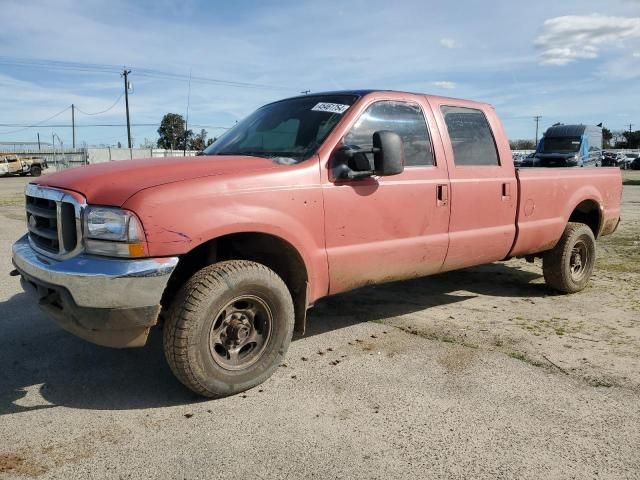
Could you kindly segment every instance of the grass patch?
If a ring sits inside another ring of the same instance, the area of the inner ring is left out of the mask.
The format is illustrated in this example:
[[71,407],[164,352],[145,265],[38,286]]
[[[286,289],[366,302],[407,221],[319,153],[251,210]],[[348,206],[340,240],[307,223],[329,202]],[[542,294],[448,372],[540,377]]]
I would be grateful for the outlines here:
[[24,206],[25,204],[25,196],[22,194],[19,195],[11,197],[0,198],[0,207],[15,206]]
[[536,367],[542,367],[546,364],[533,359],[523,352],[517,351],[510,351],[505,353],[510,357],[520,361]]
[[514,351],[515,352],[509,352],[508,355],[512,358],[522,361],[526,363],[529,363],[529,359],[527,355],[526,354],[522,352],[518,352]]
[[[626,231],[616,232],[609,236],[604,237],[597,242],[608,251],[606,253],[601,251],[596,260],[596,267],[610,272],[621,273],[640,273],[640,233],[636,228],[632,228],[630,232],[628,226]],[[634,224],[629,227],[635,227]]]

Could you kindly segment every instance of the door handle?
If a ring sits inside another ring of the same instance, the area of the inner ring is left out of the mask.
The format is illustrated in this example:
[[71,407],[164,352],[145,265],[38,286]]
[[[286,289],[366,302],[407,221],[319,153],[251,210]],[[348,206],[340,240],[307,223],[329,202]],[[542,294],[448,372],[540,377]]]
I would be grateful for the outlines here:
[[510,198],[510,183],[503,183],[502,186],[502,199],[505,200],[509,198]]
[[437,206],[442,206],[447,205],[448,201],[448,185],[444,184],[446,185],[440,184],[442,185],[437,185]]

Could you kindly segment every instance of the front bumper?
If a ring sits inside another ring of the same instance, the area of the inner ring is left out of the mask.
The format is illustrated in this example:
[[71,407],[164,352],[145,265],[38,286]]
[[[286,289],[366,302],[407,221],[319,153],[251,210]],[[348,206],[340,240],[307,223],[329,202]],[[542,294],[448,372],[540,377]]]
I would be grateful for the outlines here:
[[23,288],[38,297],[40,306],[56,320],[64,329],[96,344],[120,348],[145,345],[150,327],[157,323],[161,299],[171,274],[178,263],[178,257],[134,259],[120,259],[81,254],[65,260],[55,260],[34,251],[25,235],[13,245],[13,263],[21,276]]

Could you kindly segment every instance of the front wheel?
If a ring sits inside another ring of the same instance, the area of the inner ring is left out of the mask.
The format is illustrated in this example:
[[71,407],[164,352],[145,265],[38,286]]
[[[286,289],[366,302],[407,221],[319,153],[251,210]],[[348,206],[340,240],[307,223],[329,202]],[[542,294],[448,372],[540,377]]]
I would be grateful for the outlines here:
[[586,225],[581,223],[569,222],[561,238],[555,247],[543,255],[543,272],[545,280],[548,286],[562,293],[575,293],[585,288],[591,276],[595,262],[595,238],[591,229]]
[[37,165],[33,165],[30,170],[30,174],[35,177],[37,177],[41,175],[41,167]]
[[292,337],[294,322],[294,309],[291,296],[285,284],[277,274],[265,266],[254,262],[234,260],[210,265],[195,273],[181,289],[170,308],[168,318],[164,326],[163,340],[165,355],[171,370],[182,383],[198,394],[209,397],[221,397],[237,393],[256,386],[270,377],[284,357]]

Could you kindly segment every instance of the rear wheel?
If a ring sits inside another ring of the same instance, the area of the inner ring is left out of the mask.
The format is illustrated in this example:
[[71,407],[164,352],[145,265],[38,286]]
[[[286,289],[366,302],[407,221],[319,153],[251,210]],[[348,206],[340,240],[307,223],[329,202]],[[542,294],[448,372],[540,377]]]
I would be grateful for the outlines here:
[[595,262],[595,238],[591,229],[586,224],[569,222],[557,245],[551,250],[545,253],[543,257],[543,273],[547,285],[556,290],[565,293],[575,293],[585,288],[591,276]]
[[37,165],[33,165],[30,170],[30,174],[35,177],[37,177],[41,175],[41,167]]
[[294,322],[294,310],[291,296],[285,284],[277,274],[263,265],[247,261],[227,261],[205,267],[195,274],[181,289],[171,307],[164,328],[163,341],[166,358],[173,372],[181,382],[196,393],[209,397],[220,397],[240,392],[256,386],[269,378],[284,357],[292,337]]

